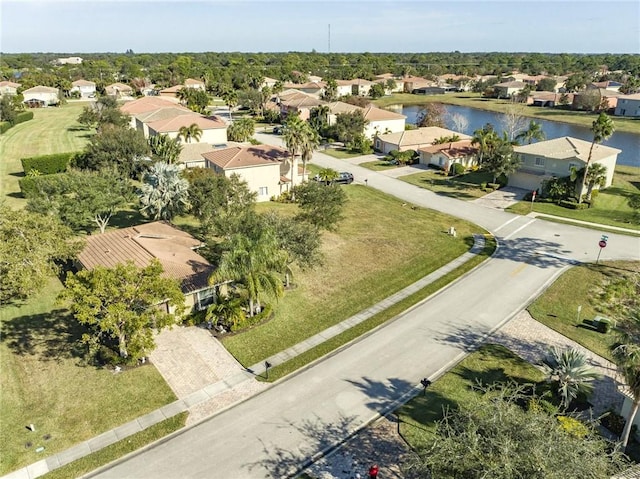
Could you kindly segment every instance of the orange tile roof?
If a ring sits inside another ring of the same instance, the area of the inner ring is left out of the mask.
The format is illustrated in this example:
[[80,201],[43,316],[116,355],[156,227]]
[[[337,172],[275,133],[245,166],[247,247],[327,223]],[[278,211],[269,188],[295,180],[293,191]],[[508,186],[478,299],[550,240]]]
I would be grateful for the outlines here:
[[187,114],[194,116],[200,116],[199,114],[177,104],[171,104],[173,105],[151,110],[134,116],[141,121],[147,123],[168,119]]
[[198,114],[186,113],[181,115],[166,119],[150,122],[146,125],[157,132],[172,132],[177,131],[183,126],[188,127],[195,123],[202,130],[218,129],[228,127],[225,123],[215,117],[210,117],[216,119],[210,119]]
[[467,157],[475,154],[479,150],[471,145],[471,140],[460,140],[460,141],[435,145],[432,145],[420,148],[419,151],[430,153],[434,153],[441,152],[450,158],[454,158]]
[[203,85],[203,87],[205,83],[203,81],[196,79],[188,78],[184,81],[184,85]]
[[95,88],[96,83],[82,79],[75,80],[77,81],[72,82],[72,86],[94,86]]
[[290,156],[286,150],[275,146],[265,145],[253,145],[249,146],[237,146],[208,152],[201,154],[205,159],[213,163],[224,170],[249,167],[254,166],[270,165],[275,163],[279,164]]
[[181,85],[176,85],[160,90],[159,94],[160,93],[176,93],[184,88],[184,85],[179,84]]
[[178,107],[177,102],[163,97],[163,98],[155,96],[148,96],[129,102],[121,106],[120,110],[122,113],[134,116],[139,114],[144,113],[165,107]]
[[404,119],[407,117],[401,114],[378,108],[374,106],[369,106],[364,109],[363,115],[365,119],[370,121],[377,121],[399,119]]
[[208,261],[193,250],[202,244],[186,232],[177,229],[165,222],[150,223],[89,236],[85,247],[77,258],[83,267],[90,270],[98,266],[111,267],[131,261],[138,267],[146,267],[155,257],[159,260],[164,270],[163,276],[180,280],[183,292],[188,293],[207,287],[208,279],[214,268]]
[[17,88],[21,86],[20,84],[9,81],[1,81],[0,83],[0,87],[10,87]]
[[56,88],[45,86],[39,85],[34,87],[33,87],[24,91],[23,94],[26,93],[57,93],[60,91]]

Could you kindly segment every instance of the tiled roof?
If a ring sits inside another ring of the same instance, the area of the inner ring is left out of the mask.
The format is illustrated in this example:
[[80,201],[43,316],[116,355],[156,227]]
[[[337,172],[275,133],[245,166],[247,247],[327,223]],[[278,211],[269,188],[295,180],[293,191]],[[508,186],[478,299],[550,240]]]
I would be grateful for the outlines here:
[[164,270],[163,276],[181,280],[183,293],[188,293],[208,286],[208,279],[214,268],[210,263],[193,250],[202,244],[186,232],[177,229],[164,222],[154,222],[127,228],[121,229],[87,237],[86,246],[77,258],[85,269],[92,269],[98,266],[111,267],[131,261],[138,267],[146,267],[155,257],[159,260]]
[[633,94],[623,95],[618,98],[622,99],[639,100],[640,100],[640,93],[637,93]]
[[165,97],[147,96],[127,103],[121,106],[120,109],[122,113],[135,116],[136,115],[159,109],[165,107],[177,107],[181,108],[176,101],[174,101]]
[[179,84],[181,85],[176,85],[160,90],[159,94],[160,93],[176,93],[184,88],[184,85]]
[[188,78],[184,81],[184,85],[203,85],[204,87],[204,82],[200,80],[189,78]]
[[91,86],[95,87],[96,86],[95,82],[88,81],[83,79],[80,79],[73,82],[72,81],[72,86],[79,86],[77,87],[84,86]]
[[[561,160],[570,160],[577,159],[586,162],[589,156],[589,151],[592,144],[591,142],[569,137],[562,137],[560,138],[514,147],[514,151],[518,153],[523,153]],[[602,145],[596,144],[593,149],[592,157],[592,161],[597,161],[621,152],[621,150]]]
[[195,116],[200,116],[199,114],[192,111],[177,104],[170,104],[172,105],[152,110],[136,115],[135,116],[141,121],[147,123],[174,118],[185,114]]
[[177,131],[183,126],[188,127],[195,123],[202,130],[218,129],[227,127],[227,125],[216,117],[207,118],[198,114],[189,113],[185,112],[184,114],[170,118],[147,123],[148,127],[157,132],[172,132]]
[[118,82],[112,84],[105,87],[105,90],[116,90],[121,92],[128,91],[133,91],[133,89],[128,85]]
[[470,139],[471,137],[462,133],[457,132],[443,128],[437,127],[425,127],[406,131],[379,135],[378,138],[383,141],[391,144],[395,144],[399,146],[405,146],[431,144],[439,138],[448,137],[455,135],[459,136],[461,140]]
[[264,145],[252,145],[250,146],[236,146],[208,152],[201,154],[205,159],[213,163],[224,170],[256,166],[268,165],[276,163],[280,164],[282,160],[287,159],[290,154],[285,150],[276,146]]
[[24,91],[23,94],[30,93],[58,93],[59,90],[56,88],[44,86],[39,85],[31,88]]
[[364,118],[370,122],[374,121],[378,121],[398,119],[404,119],[407,117],[401,114],[378,108],[374,106],[369,106],[363,109]]
[[527,84],[521,81],[508,81],[510,82],[506,82],[495,84],[494,87],[515,88],[524,88],[528,85]]
[[423,151],[429,153],[434,153],[441,152],[449,158],[453,158],[468,157],[477,153],[478,149],[471,145],[471,140],[462,140],[455,142],[428,146],[420,148],[419,151]]
[[21,86],[20,84],[9,81],[1,81],[0,83],[0,87],[10,87],[17,88]]

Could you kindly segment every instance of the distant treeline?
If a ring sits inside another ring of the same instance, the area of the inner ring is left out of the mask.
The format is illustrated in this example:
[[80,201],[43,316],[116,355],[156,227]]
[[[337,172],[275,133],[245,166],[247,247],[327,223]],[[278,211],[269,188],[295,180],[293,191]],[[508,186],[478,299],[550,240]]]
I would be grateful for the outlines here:
[[[312,52],[260,53],[170,53],[136,54],[130,50],[126,53],[62,54],[44,53],[22,54],[2,54],[0,58],[0,76],[4,79],[16,79],[16,73],[21,77],[17,80],[26,87],[38,84],[52,85],[62,82],[70,82],[81,78],[101,84],[108,84],[117,81],[132,83],[144,79],[160,86],[180,84],[186,78],[202,78],[209,84],[226,83],[242,89],[259,82],[260,78],[269,77],[284,81],[304,81],[310,74],[325,78],[344,79],[358,78],[373,79],[376,74],[416,75],[429,78],[448,73],[468,76],[483,75],[505,75],[515,70],[528,74],[568,75],[577,73],[640,76],[640,55],[624,54],[556,54],[534,53],[472,53],[450,52],[428,53],[322,53]],[[69,55],[82,57],[83,61],[80,65],[55,65],[55,59]]]

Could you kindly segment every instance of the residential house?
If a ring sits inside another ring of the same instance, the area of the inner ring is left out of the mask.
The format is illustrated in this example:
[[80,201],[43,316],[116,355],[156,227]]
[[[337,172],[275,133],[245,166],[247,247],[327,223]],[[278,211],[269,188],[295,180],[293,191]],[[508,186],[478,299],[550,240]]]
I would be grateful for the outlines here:
[[178,158],[177,163],[180,168],[206,168],[206,162],[202,154],[218,149],[227,148],[236,144],[231,142],[215,145],[202,142],[196,143],[183,143],[181,151]]
[[148,124],[159,121],[171,119],[183,115],[192,115],[200,118],[201,115],[177,104],[172,104],[172,105],[159,108],[135,115],[135,128],[143,133],[146,139],[150,136]]
[[[298,165],[298,157],[291,163],[291,156],[289,152],[279,147],[267,145],[238,145],[227,148],[216,149],[202,154],[208,168],[212,168],[215,172],[229,177],[235,173],[248,184],[250,190],[256,192],[258,202],[269,201],[272,196],[277,196],[289,190],[292,185],[300,184],[306,179]],[[294,177],[290,176],[294,171]]]
[[65,65],[69,64],[74,65],[82,64],[83,60],[81,57],[67,57],[65,58],[57,58],[56,62],[54,62],[58,65]]
[[158,259],[163,268],[163,276],[179,280],[188,310],[200,310],[205,308],[215,300],[215,286],[210,285],[208,280],[215,268],[195,251],[203,244],[187,233],[176,228],[165,222],[153,222],[132,227],[120,229],[97,235],[91,235],[86,238],[86,245],[78,256],[77,267],[90,270],[98,266],[111,268],[131,261],[138,267],[147,267],[153,259]]
[[403,86],[403,91],[406,93],[412,93],[414,89],[431,86],[437,86],[436,83],[421,77],[410,76],[406,76],[396,82],[402,82]]
[[572,104],[574,95],[573,93],[558,93],[542,91],[535,91],[530,94],[527,99],[527,103],[534,106],[547,107],[554,107],[562,104],[563,100],[568,104]]
[[148,130],[150,136],[165,134],[172,138],[178,138],[180,128],[185,127],[189,127],[194,124],[198,126],[202,132],[202,134],[199,140],[191,139],[191,143],[203,142],[213,144],[219,144],[227,142],[227,124],[216,116],[211,116],[207,117],[191,112],[185,112],[184,114],[146,123]]
[[23,91],[22,93],[24,98],[23,102],[31,107],[45,107],[51,105],[56,105],[60,103],[59,94],[59,89],[40,85]]
[[180,85],[176,85],[166,88],[159,90],[158,95],[162,97],[177,99],[178,93],[181,90],[186,86],[181,84]]
[[314,97],[319,99],[325,90],[326,83],[322,82],[307,82],[302,84],[294,83],[285,83],[283,88],[290,89],[294,89],[298,91]]
[[17,95],[17,90],[21,85],[17,83],[9,81],[1,81],[0,84],[0,96],[7,95]]
[[94,82],[85,80],[84,79],[80,79],[72,82],[72,87],[69,92],[79,92],[81,98],[87,99],[88,98],[94,98],[96,95],[96,85]]
[[132,87],[128,85],[118,82],[105,86],[105,93],[110,96],[114,96],[117,98],[127,97],[131,97],[134,93]]
[[623,85],[622,83],[614,81],[604,81],[600,82],[595,82],[587,85],[587,89],[605,89],[605,90],[618,92]]
[[624,95],[614,90],[609,90],[602,88],[587,88],[587,89],[574,93],[572,104],[572,109],[577,110],[585,110],[589,111],[614,109],[616,108],[619,97]]
[[444,94],[448,91],[456,91],[456,88],[451,86],[447,89],[446,87],[440,86],[428,86],[424,87],[418,88],[412,90],[412,94],[421,95],[433,95]]
[[493,86],[495,94],[497,98],[510,98],[515,95],[519,94],[527,85],[527,83],[520,81],[510,81],[496,84]]
[[441,138],[456,136],[461,140],[471,139],[470,136],[447,129],[438,127],[425,127],[416,129],[378,135],[375,139],[374,147],[376,150],[386,154],[393,150],[403,151],[410,150],[418,150],[424,147],[430,146],[437,140]]
[[206,90],[206,86],[204,82],[200,80],[196,79],[188,78],[184,81],[184,87],[189,88],[205,91]]
[[352,95],[357,96],[368,96],[372,86],[374,82],[365,79],[357,78],[352,80]]
[[447,86],[451,85],[456,87],[457,91],[468,91],[472,90],[473,86],[474,80],[464,75],[449,74],[445,74],[437,77],[437,82],[438,86]]
[[[404,82],[400,79],[395,78],[391,73],[387,74],[377,75],[373,83],[378,83],[382,85],[385,89],[385,94],[390,94],[396,92],[404,92]],[[389,80],[393,80],[395,86],[391,89],[387,87]]]
[[337,119],[337,114],[352,113],[356,111],[360,111],[367,122],[364,132],[366,137],[372,138],[377,134],[388,132],[387,133],[404,131],[405,126],[406,116],[376,107],[371,105],[364,108],[343,102],[338,101],[336,102],[328,103],[329,113],[327,121],[329,125],[334,125]]
[[507,82],[511,82],[515,81],[518,82],[522,82],[529,85],[533,87],[533,86],[537,85],[539,81],[548,77],[545,75],[536,75],[534,76],[526,74],[516,72],[504,78]]
[[278,80],[273,78],[268,77],[264,77],[263,81],[261,85],[261,88],[267,87],[269,88],[273,88],[278,82]]
[[167,107],[178,107],[187,110],[187,109],[179,105],[175,99],[162,98],[157,96],[148,96],[150,97],[145,97],[132,101],[120,106],[120,111],[124,114],[129,116],[131,120],[130,123],[131,128],[137,128],[136,115],[138,115]]
[[285,117],[291,113],[298,114],[302,120],[307,120],[310,118],[310,111],[314,108],[320,105],[326,104],[326,102],[314,96],[295,90],[287,90],[278,96],[277,99],[282,117]]
[[471,139],[466,139],[458,141],[422,147],[418,149],[419,155],[419,163],[422,164],[436,166],[448,172],[452,165],[456,163],[462,164],[466,169],[476,165],[478,149],[472,145]]
[[[514,151],[519,155],[522,160],[521,166],[508,179],[509,186],[531,190],[536,190],[541,188],[543,182],[555,177],[559,178],[570,176],[572,167],[579,170],[585,167],[592,146],[591,142],[569,137],[562,137],[554,139],[543,141],[521,146],[514,147]],[[617,157],[621,150],[602,145],[597,143],[593,148],[591,164],[599,163],[607,168],[607,174],[603,188],[609,187],[612,183]]]
[[314,82],[318,83],[323,81],[323,78],[319,76],[310,74],[308,77],[309,82]]
[[615,116],[632,117],[640,117],[640,93],[635,93],[637,94],[626,95],[618,97],[617,105],[615,109]]

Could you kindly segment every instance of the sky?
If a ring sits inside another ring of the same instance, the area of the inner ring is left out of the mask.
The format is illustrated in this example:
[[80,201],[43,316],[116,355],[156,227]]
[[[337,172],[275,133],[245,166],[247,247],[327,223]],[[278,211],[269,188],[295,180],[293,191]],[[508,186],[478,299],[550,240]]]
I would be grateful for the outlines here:
[[195,1],[179,0],[170,1],[78,0],[67,1],[45,0],[0,0],[0,53],[50,52],[66,53],[123,52],[130,49],[137,53],[176,52],[282,52],[286,51],[349,52],[460,52],[640,53],[640,0],[567,0],[563,1],[535,0],[490,1],[430,0],[397,1],[369,0],[222,1],[206,0]]

